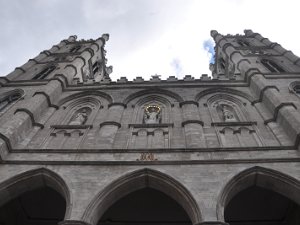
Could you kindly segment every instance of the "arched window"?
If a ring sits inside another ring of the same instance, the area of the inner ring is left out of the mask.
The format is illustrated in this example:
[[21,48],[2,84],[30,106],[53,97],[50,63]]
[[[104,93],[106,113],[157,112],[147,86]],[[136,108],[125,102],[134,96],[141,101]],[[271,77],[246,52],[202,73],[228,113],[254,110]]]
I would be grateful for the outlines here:
[[96,61],[92,66],[93,74],[96,74],[99,70],[100,65],[98,61]]
[[285,72],[285,70],[274,62],[270,60],[266,59],[262,59],[261,62],[270,72],[278,73],[281,72]]
[[297,84],[299,85],[295,85],[293,88],[293,91],[298,95],[300,95],[300,84]]
[[39,73],[32,78],[35,80],[37,80],[46,78],[50,73],[54,71],[56,67],[53,65],[48,67],[47,67],[44,69]]
[[21,96],[21,94],[19,93],[15,93],[17,94],[14,94],[6,96],[3,98],[1,99],[0,97],[0,112],[1,112],[10,105],[14,102],[18,100]]
[[78,46],[74,46],[74,47],[70,49],[70,53],[74,53],[78,52],[81,47],[80,45],[76,45]]
[[222,58],[221,57],[219,61],[220,63],[221,70],[225,71],[226,67],[226,63],[224,59]]

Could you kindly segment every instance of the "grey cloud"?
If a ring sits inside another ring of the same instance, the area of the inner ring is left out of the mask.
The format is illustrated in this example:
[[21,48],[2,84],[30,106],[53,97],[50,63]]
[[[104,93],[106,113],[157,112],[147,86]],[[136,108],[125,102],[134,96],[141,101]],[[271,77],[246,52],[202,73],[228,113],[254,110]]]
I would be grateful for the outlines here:
[[177,17],[187,5],[186,1],[176,0],[121,0],[103,0],[99,1],[95,0],[86,1],[80,0],[50,0],[46,1],[38,0],[12,0],[8,1],[0,1],[0,25],[1,29],[0,44],[0,76],[5,75],[13,70],[14,67],[20,66],[30,58],[34,57],[41,51],[49,48],[70,35],[75,34],[80,38],[97,38],[103,33],[110,33],[111,37],[108,47],[108,61],[118,62],[129,54],[149,43],[153,42],[162,35],[172,23],[174,27],[178,21]]

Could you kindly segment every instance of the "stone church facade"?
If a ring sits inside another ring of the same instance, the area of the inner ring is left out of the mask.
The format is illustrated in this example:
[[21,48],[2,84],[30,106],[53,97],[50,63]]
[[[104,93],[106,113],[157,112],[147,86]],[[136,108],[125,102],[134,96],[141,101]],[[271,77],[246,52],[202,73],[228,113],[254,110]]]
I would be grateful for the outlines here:
[[210,31],[215,43],[215,63],[211,65],[212,77],[203,74],[199,80],[187,74],[182,80],[172,76],[162,81],[159,76],[152,76],[151,80],[145,82],[141,76],[129,81],[124,77],[112,82],[109,76],[113,67],[107,66],[104,47],[109,38],[108,33],[95,40],[76,40],[76,36],[72,36],[40,54],[6,76],[0,78],[0,224],[19,225],[23,224],[97,225],[141,224],[146,225],[174,224],[183,225],[191,224],[212,225],[300,225],[300,59],[290,51],[250,30],[246,30],[244,35],[222,35],[215,31]]

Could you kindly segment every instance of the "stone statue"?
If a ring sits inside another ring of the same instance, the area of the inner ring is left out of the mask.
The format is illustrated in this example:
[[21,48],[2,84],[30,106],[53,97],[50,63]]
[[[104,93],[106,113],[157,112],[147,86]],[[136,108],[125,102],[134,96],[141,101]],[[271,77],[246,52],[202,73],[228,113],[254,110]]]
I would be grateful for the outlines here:
[[233,122],[237,121],[234,114],[226,105],[222,105],[222,109],[223,117],[225,122]]
[[85,123],[87,120],[88,116],[86,111],[85,109],[80,112],[81,111],[79,111],[74,118],[70,121],[69,125],[81,125],[85,124]]
[[160,114],[161,110],[160,107],[155,105],[150,105],[145,108],[144,119],[144,123],[147,124],[157,124],[161,122],[161,112]]

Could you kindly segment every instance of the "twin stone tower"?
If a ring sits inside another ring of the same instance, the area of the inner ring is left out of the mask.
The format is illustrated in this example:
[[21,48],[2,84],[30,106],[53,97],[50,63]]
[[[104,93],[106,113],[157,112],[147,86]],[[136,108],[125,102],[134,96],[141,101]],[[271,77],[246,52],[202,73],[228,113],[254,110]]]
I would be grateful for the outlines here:
[[154,75],[148,82],[139,77],[129,82],[125,76],[114,82],[109,78],[113,68],[107,65],[105,45],[109,38],[108,33],[95,40],[76,40],[76,36],[72,36],[40,54],[6,76],[0,78],[0,224],[11,225],[181,225],[300,225],[300,219],[300,77],[300,58],[273,42],[250,30],[245,30],[244,35],[222,35],[215,31],[210,31],[215,43],[215,64],[210,65],[212,76],[203,75],[198,79],[187,74],[181,81],[172,75],[165,81]]

